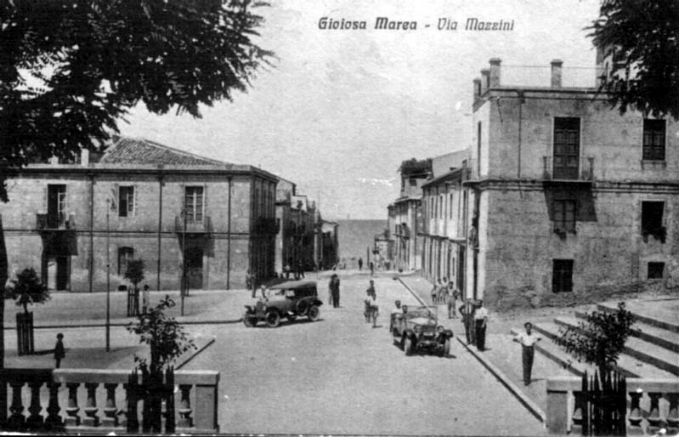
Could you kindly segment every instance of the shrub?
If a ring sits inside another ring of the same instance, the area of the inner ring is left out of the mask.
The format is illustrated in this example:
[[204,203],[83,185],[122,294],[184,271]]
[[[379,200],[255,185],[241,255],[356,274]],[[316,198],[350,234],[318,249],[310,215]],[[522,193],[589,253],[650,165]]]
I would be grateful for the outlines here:
[[16,276],[18,277],[10,281],[11,285],[6,288],[6,298],[15,300],[17,306],[23,306],[25,313],[28,313],[28,304],[39,304],[44,303],[51,298],[47,286],[40,281],[37,274],[33,268],[26,268]]

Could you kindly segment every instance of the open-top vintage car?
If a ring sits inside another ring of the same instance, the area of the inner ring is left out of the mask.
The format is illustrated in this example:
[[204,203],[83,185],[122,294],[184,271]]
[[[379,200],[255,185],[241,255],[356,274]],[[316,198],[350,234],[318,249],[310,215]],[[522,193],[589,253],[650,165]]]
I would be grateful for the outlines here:
[[437,307],[418,306],[401,306],[403,314],[392,314],[391,329],[395,342],[399,343],[406,355],[411,355],[418,351],[424,351],[433,352],[445,357],[449,355],[453,332],[438,324]]
[[271,286],[266,292],[266,297],[261,298],[253,305],[245,305],[246,310],[243,316],[243,321],[246,326],[252,327],[262,320],[270,327],[277,327],[280,323],[281,319],[285,317],[288,321],[293,321],[298,317],[306,316],[311,321],[318,320],[322,303],[318,298],[316,281],[301,280],[299,281],[288,281]]

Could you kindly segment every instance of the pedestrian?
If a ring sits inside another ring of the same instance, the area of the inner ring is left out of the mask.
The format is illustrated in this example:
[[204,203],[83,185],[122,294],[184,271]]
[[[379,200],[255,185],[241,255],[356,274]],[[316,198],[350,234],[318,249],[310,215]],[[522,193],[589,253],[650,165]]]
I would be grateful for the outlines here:
[[360,257],[359,256],[358,263],[359,271],[361,271],[362,270],[363,262],[362,258]]
[[147,311],[150,305],[150,288],[148,284],[145,284],[143,288],[142,297],[142,313],[147,313]]
[[328,305],[333,305],[333,277],[331,277],[331,278],[328,285]]
[[479,299],[478,303],[478,307],[475,312],[474,317],[475,328],[476,334],[476,343],[478,351],[485,351],[485,337],[486,329],[487,325],[488,313],[486,309],[483,305],[483,301]]
[[298,279],[305,278],[304,265],[301,259],[298,262],[297,269],[297,273]]
[[378,304],[373,280],[370,280],[370,287],[366,290],[367,296],[365,302],[366,322],[370,323],[371,319],[373,323],[373,328],[377,327],[376,321],[379,314],[379,308]]
[[[458,289],[454,286],[452,281],[450,281],[449,286],[449,291],[447,299],[448,314],[448,318],[457,318],[456,309],[457,304],[457,300],[460,294]],[[452,285],[452,291],[450,288]]]
[[438,303],[438,295],[440,287],[441,281],[440,277],[434,284],[431,291],[431,297],[433,305]]
[[340,281],[337,274],[332,274],[330,282],[330,288],[332,296],[332,303],[334,308],[340,308]]
[[256,281],[255,275],[251,274],[249,268],[246,272],[246,288],[251,291],[252,298],[256,298],[256,294],[257,290]]
[[371,261],[369,264],[371,273],[371,276],[375,275],[374,274],[374,262]]
[[526,322],[524,325],[526,332],[516,335],[513,340],[521,344],[522,348],[522,361],[524,385],[527,386],[531,384],[531,376],[534,357],[534,345],[543,339],[532,332],[532,323]]
[[398,319],[402,318],[404,313],[401,305],[401,301],[396,299],[395,303],[395,307],[392,311],[390,321],[390,325],[389,329],[391,333],[392,332],[396,325]]
[[55,368],[60,368],[61,360],[65,358],[65,348],[63,342],[64,335],[61,333],[57,333],[57,340],[54,351],[54,358],[56,362]]
[[290,278],[291,268],[291,262],[292,261],[288,260],[284,267],[284,271],[285,279],[289,279]]
[[475,343],[473,322],[474,310],[474,306],[471,299],[468,298],[463,305],[459,306],[459,312],[462,318],[462,322],[464,327],[467,344],[470,345]]

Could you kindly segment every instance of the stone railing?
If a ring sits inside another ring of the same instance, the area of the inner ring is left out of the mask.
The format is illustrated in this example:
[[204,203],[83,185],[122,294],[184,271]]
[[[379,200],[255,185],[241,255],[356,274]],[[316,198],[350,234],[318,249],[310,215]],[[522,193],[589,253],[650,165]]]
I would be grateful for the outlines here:
[[[628,435],[653,435],[662,428],[667,429],[667,435],[675,435],[679,430],[679,379],[649,379],[627,378],[628,404],[626,419]],[[551,378],[547,380],[547,424],[550,434],[563,435],[567,434],[581,435],[582,425],[582,407],[584,403],[582,392],[582,378],[571,376]]]
[[[135,402],[136,396],[128,392],[131,372],[122,370],[64,369],[1,369],[0,374],[0,427],[4,430],[38,432],[45,431],[75,433],[118,434],[127,432],[128,423],[139,424],[135,434],[141,432],[143,398]],[[219,372],[211,371],[175,371],[174,376],[174,409],[163,403],[164,421],[163,430],[167,430],[168,420],[173,422],[177,434],[212,433],[219,432],[217,413]],[[176,411],[176,417],[168,418],[167,411]],[[130,407],[130,402],[137,403],[136,408]]]

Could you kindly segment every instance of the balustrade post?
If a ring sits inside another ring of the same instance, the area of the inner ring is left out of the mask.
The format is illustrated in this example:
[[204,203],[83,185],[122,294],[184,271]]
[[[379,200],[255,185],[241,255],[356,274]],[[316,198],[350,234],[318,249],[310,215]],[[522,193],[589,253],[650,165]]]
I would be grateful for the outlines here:
[[67,383],[66,385],[69,392],[68,397],[68,404],[66,410],[67,416],[65,420],[65,426],[80,426],[80,418],[78,414],[80,410],[78,404],[77,393],[80,383]]
[[102,421],[102,425],[108,427],[118,427],[118,419],[116,415],[117,411],[116,403],[115,398],[115,392],[118,384],[113,384],[104,384],[106,392],[106,402],[105,406],[103,410],[105,416]]
[[628,435],[644,435],[641,425],[643,418],[641,414],[640,405],[640,399],[643,394],[643,392],[640,388],[635,391],[629,393],[631,399],[630,408],[630,412],[628,418],[629,423],[628,428]]
[[647,432],[655,434],[661,427],[661,420],[659,409],[659,400],[662,395],[661,393],[653,392],[649,392],[648,395],[650,399],[650,405],[649,414],[647,420],[649,427],[647,430]]
[[87,397],[86,406],[83,410],[86,416],[83,420],[83,424],[87,426],[99,426],[99,419],[97,415],[98,410],[96,402],[96,390],[99,384],[97,383],[86,383],[85,385],[87,392]]
[[667,418],[668,430],[668,434],[676,434],[679,430],[679,393],[667,393],[666,396],[668,400],[669,404],[669,409]]
[[62,419],[59,414],[60,409],[58,399],[58,392],[61,384],[57,382],[48,382],[49,394],[49,402],[46,412],[47,410],[48,415],[45,421],[49,429],[59,428],[63,425]]
[[24,408],[22,404],[22,388],[25,382],[19,381],[10,381],[10,385],[12,388],[12,402],[10,409],[11,414],[8,422],[10,429],[17,430],[23,428],[25,421],[25,417],[22,415]]
[[191,417],[193,410],[191,409],[190,398],[190,391],[192,387],[191,385],[178,385],[181,393],[180,407],[178,411],[180,417],[177,426],[179,428],[189,428],[193,427],[193,420]]
[[42,409],[40,402],[40,389],[43,384],[43,381],[30,381],[28,384],[31,394],[30,406],[29,406],[28,410],[30,414],[27,420],[27,424],[29,428],[40,428],[43,424],[43,418],[40,413]]

